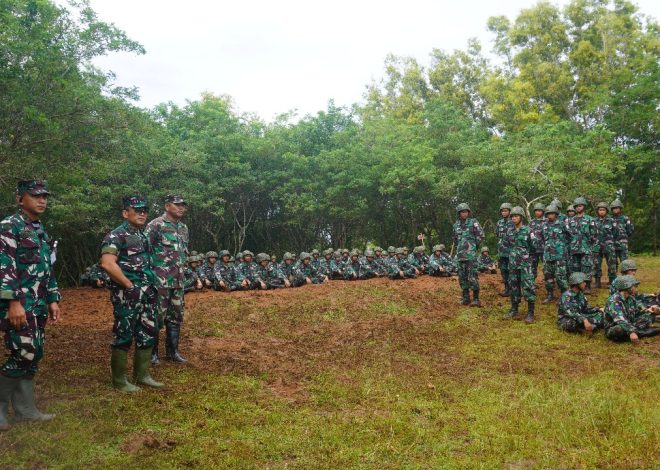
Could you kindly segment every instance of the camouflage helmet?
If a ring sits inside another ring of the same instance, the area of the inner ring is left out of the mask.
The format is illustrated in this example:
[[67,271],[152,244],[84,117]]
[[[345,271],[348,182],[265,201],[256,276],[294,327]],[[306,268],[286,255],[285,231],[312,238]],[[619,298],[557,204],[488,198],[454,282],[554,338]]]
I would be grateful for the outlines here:
[[553,213],[558,215],[559,213],[559,209],[553,204],[549,205],[545,208],[545,215],[547,215],[551,213]]
[[333,254],[333,250],[330,248],[325,250],[324,249],[323,254],[324,256],[331,255]]
[[582,283],[587,281],[588,277],[587,275],[581,272],[575,272],[570,275],[569,280],[569,285],[572,286],[578,285]]
[[624,206],[623,205],[619,198],[616,198],[610,205],[611,208],[618,208],[623,209]]
[[404,254],[404,251],[402,247],[398,247],[400,248],[396,248],[395,253],[395,254],[399,255],[400,254]]
[[500,212],[505,209],[512,210],[513,207],[512,204],[508,203],[504,202],[506,203],[502,203],[499,210],[500,210]]
[[635,261],[631,259],[625,259],[621,264],[621,265],[620,269],[622,273],[625,272],[633,270],[637,270],[637,266]]
[[420,246],[415,246],[413,249],[413,253],[415,254],[419,254],[421,253]]
[[441,251],[445,251],[446,250],[446,246],[443,244],[442,244],[437,245],[439,246]]
[[334,258],[339,259],[342,257],[342,254],[340,250],[338,250],[333,253],[334,257]]
[[551,203],[551,205],[553,205],[559,209],[560,211],[562,207],[562,205],[561,201],[557,198],[554,198]]
[[583,205],[586,207],[588,204],[587,200],[583,197],[578,197],[574,200],[573,205],[575,206],[579,205]]
[[248,250],[245,250],[242,254],[242,256],[243,258],[249,256],[254,258],[254,253]]
[[396,248],[393,246],[389,246],[387,250],[388,253],[394,253],[396,252]]
[[511,211],[511,216],[516,215],[523,217],[525,216],[524,210],[523,208],[519,206],[515,206]]
[[359,256],[360,256],[359,250],[355,249],[353,249],[350,253],[350,257]]
[[440,244],[438,245],[433,246],[433,251],[443,251],[444,247],[445,246]]
[[375,247],[373,251],[375,252],[379,252],[379,250],[382,254],[383,250],[380,246],[376,246],[378,247]]
[[293,260],[293,255],[289,252],[285,252],[282,259],[286,261],[287,260]]
[[270,257],[268,254],[264,253],[258,253],[256,257],[256,262],[259,263],[260,263],[264,261],[270,261]]
[[466,203],[460,203],[456,208],[456,212],[459,213],[463,211],[466,211],[471,212],[471,210],[468,204]]
[[301,252],[299,258],[300,260],[311,259],[311,254],[307,252]]
[[326,250],[326,251],[330,252],[330,254],[334,253],[334,249],[331,247]]
[[403,246],[405,247],[402,247],[402,250],[405,252],[403,253],[407,252],[410,252],[410,250],[407,246]]
[[342,250],[341,248],[341,253],[344,254],[349,254],[350,252],[347,248],[343,248]]
[[374,257],[375,255],[374,251],[370,250],[372,249],[367,249],[365,252],[365,257]]
[[488,252],[489,254],[489,248],[487,246],[483,246],[481,249],[481,253],[483,253]]
[[234,256],[235,259],[241,259],[243,255],[243,253],[241,252],[237,252]]
[[635,286],[640,284],[639,280],[637,280],[634,276],[630,275],[623,275],[616,278],[614,282],[614,288],[620,291],[629,289]]
[[190,252],[190,256],[197,256],[199,253],[198,252],[193,250],[193,251]]
[[609,211],[609,205],[605,202],[600,202],[596,205],[596,209],[604,208],[605,209]]
[[574,204],[573,206],[572,204],[567,207],[567,212],[576,212],[574,206]]
[[536,203],[534,206],[534,211],[538,210],[545,211],[545,205],[541,203]]
[[319,250],[315,249],[314,248],[311,252],[312,255],[320,255],[320,254]]
[[218,253],[214,251],[210,251],[205,254],[206,259],[213,258],[218,258]]
[[219,252],[219,257],[222,258],[224,256],[231,256],[230,252],[227,250],[223,250]]
[[232,256],[231,256],[228,262],[230,263],[234,263],[235,262],[235,258]]

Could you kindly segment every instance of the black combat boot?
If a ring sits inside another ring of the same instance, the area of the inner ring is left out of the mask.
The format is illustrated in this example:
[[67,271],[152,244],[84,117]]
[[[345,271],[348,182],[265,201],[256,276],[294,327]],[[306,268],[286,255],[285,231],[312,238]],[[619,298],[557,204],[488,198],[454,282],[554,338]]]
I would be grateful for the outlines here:
[[469,289],[463,289],[462,296],[460,303],[462,305],[468,305],[470,304],[470,300]]
[[505,314],[504,319],[515,319],[519,316],[518,309],[518,303],[516,302],[512,299],[511,302],[511,307],[509,311]]
[[510,297],[511,293],[508,283],[506,283],[505,286],[505,290],[499,294],[500,296],[505,297]]
[[180,324],[168,323],[166,326],[166,354],[167,358],[177,363],[185,363],[188,361],[181,356],[178,350],[179,343],[180,337]]
[[659,335],[660,335],[660,328],[648,328],[648,329],[637,332],[638,337],[640,338],[644,338],[653,337]]
[[549,289],[546,297],[543,301],[542,303],[544,304],[548,304],[554,302],[555,300],[554,293],[553,289]]
[[601,278],[600,276],[595,278],[595,282],[594,287],[597,289],[601,289]]
[[528,311],[527,315],[525,319],[525,322],[530,324],[534,322],[535,310],[535,302],[529,301],[528,302]]
[[482,307],[482,305],[479,299],[479,292],[481,292],[477,289],[478,290],[473,290],[473,299],[470,305],[472,307]]

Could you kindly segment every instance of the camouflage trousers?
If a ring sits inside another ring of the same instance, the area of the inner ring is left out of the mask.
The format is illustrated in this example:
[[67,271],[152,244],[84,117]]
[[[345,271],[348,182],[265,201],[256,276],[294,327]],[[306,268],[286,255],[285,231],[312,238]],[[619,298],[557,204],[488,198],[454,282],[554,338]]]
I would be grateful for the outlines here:
[[627,259],[628,259],[628,247],[627,243],[625,244],[619,244],[619,246],[615,248],[615,257],[617,265],[621,262]]
[[111,293],[111,301],[113,306],[114,320],[113,330],[114,336],[112,347],[118,349],[129,350],[134,340],[138,349],[155,346],[158,333],[158,315],[157,310],[158,294],[156,288],[149,286],[137,286],[129,290],[114,288]]
[[[605,333],[606,337],[611,340],[617,342],[621,342],[630,341],[630,333],[620,326],[615,324],[605,329]],[[654,319],[653,315],[645,313],[641,315],[633,324],[636,330],[645,330],[651,327]]]
[[[504,282],[505,287],[509,285],[509,281],[510,271],[508,255],[499,255],[498,265],[502,278]],[[460,271],[460,266],[459,269]]]
[[584,273],[589,281],[593,273],[593,268],[592,253],[586,253],[588,254],[581,253],[583,254],[571,254],[570,271],[571,273],[580,272]]
[[531,267],[534,278],[536,278],[536,277],[538,273],[538,267],[540,262],[543,258],[543,253],[530,253]]
[[561,293],[568,289],[568,278],[566,266],[566,262],[562,259],[557,261],[544,261],[543,266],[543,270],[545,286],[548,291],[552,291],[555,281]]
[[44,351],[45,328],[47,321],[47,312],[43,311],[35,315],[35,311],[26,310],[26,324],[19,330],[14,329],[7,318],[0,319],[0,331],[4,332],[4,341],[6,350],[8,354],[0,369],[0,375],[12,378],[31,379],[37,372],[39,363],[43,357]]
[[158,317],[159,323],[158,328],[160,329],[164,326],[162,325],[171,323],[176,324],[181,324],[184,319],[184,308],[185,304],[184,295],[184,290],[179,288],[172,288],[158,287]]
[[531,266],[527,266],[511,269],[509,276],[509,285],[511,292],[511,299],[513,303],[519,303],[523,295],[528,302],[535,302],[536,298],[535,291],[535,280]]
[[268,290],[276,289],[285,287],[285,284],[283,280],[274,278],[272,279],[267,279],[265,282],[266,285]]
[[[563,331],[574,333],[580,332],[585,330],[583,322],[570,318],[562,318],[557,321],[558,328]],[[595,309],[595,311],[584,315],[594,327],[594,331],[595,330],[602,328],[604,323],[603,316],[601,312]]]
[[608,279],[610,283],[617,277],[617,258],[616,254],[613,249],[600,248],[600,250],[598,253],[594,253],[594,276],[598,279],[600,279],[602,275],[602,263],[604,259],[606,261],[607,267]]
[[451,276],[451,274],[447,269],[446,267],[434,267],[430,266],[429,269],[429,274],[430,276],[441,277],[447,277]]
[[[469,289],[476,291],[480,289],[478,277],[478,263],[475,259],[474,261],[458,261],[458,274],[460,287],[464,290]],[[508,259],[507,261],[507,268],[508,266]]]

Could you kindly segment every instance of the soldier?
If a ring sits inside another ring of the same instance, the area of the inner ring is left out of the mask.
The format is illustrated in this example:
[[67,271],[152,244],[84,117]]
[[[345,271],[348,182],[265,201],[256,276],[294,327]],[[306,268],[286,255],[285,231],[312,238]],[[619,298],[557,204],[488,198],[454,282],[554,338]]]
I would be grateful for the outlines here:
[[[635,296],[636,300],[645,308],[651,307],[658,304],[660,294],[649,294],[637,293]],[[637,266],[635,261],[629,258],[621,263],[621,276],[629,275],[635,277],[637,270]],[[613,281],[610,286],[609,294],[612,295],[617,292]]]
[[613,219],[608,216],[609,206],[604,201],[597,204],[597,214],[596,223],[598,232],[597,243],[594,247],[593,253],[595,262],[595,268],[594,272],[595,278],[595,288],[601,289],[602,264],[603,258],[605,258],[608,272],[608,283],[611,284],[616,277],[617,266],[617,262],[614,244]]
[[555,301],[554,292],[554,285],[556,281],[560,293],[565,291],[569,288],[566,266],[566,254],[568,250],[567,240],[571,237],[565,224],[559,220],[559,209],[553,205],[549,205],[544,212],[548,220],[543,228],[542,236],[544,245],[543,266],[544,281],[547,292],[547,296],[543,303],[547,304]]
[[529,227],[523,225],[524,210],[521,207],[517,206],[511,210],[511,218],[514,225],[514,229],[510,241],[509,264],[510,273],[509,278],[511,297],[511,308],[504,318],[512,319],[518,317],[518,309],[521,298],[523,294],[528,303],[528,311],[525,321],[528,323],[533,323],[535,314],[535,288],[534,277],[532,271],[532,262],[530,253],[534,250],[534,235],[529,229]]
[[220,257],[220,261],[214,264],[214,278],[216,282],[215,290],[222,290],[226,292],[230,292],[242,289],[247,287],[247,281],[245,281],[239,273],[235,265],[231,260],[231,256],[228,250],[223,250],[219,253]]
[[489,248],[485,246],[481,248],[481,254],[478,260],[478,269],[480,273],[485,273],[496,274],[497,272],[495,263],[491,257],[489,253]]
[[588,295],[591,291],[591,278],[593,269],[592,254],[592,248],[598,241],[598,234],[596,224],[592,217],[585,214],[585,210],[587,203],[586,199],[582,197],[577,197],[574,202],[576,213],[575,217],[570,217],[567,221],[567,228],[570,235],[569,247],[571,258],[570,272],[581,272],[588,276],[585,292]]
[[344,279],[344,275],[345,265],[342,259],[342,255],[340,250],[334,252],[334,258],[330,264],[331,270],[331,274],[330,278],[336,280]]
[[344,267],[344,280],[358,280],[359,277],[361,264],[359,260],[359,254],[356,249],[350,253],[350,257],[348,263]]
[[386,262],[388,269],[388,273],[389,271],[389,265],[397,262],[396,253],[396,248],[393,246],[389,246],[387,250],[387,255]]
[[275,289],[285,287],[290,287],[290,283],[284,274],[280,270],[278,266],[270,261],[270,257],[265,253],[259,253],[256,258],[256,261],[259,266],[258,271],[258,276],[260,280],[262,289]]
[[186,266],[184,268],[184,293],[191,292],[195,290],[200,290],[204,287],[196,272],[196,268],[198,263],[198,256],[189,256],[187,260]]
[[544,225],[546,224],[546,220],[544,216],[545,206],[538,202],[534,207],[534,214],[535,218],[529,222],[528,226],[531,233],[534,235],[533,240],[533,251],[530,253],[532,265],[532,273],[535,280],[537,275],[539,262],[543,258],[544,248],[543,236],[542,234]]
[[319,260],[317,269],[321,273],[331,278],[332,272],[331,268],[332,256],[333,252],[330,248],[323,251],[323,257]]
[[574,205],[575,204],[572,204],[568,206],[567,211],[567,219],[574,217],[576,215],[576,211]]
[[419,273],[417,269],[413,266],[410,263],[405,255],[403,248],[396,248],[395,253],[396,261],[391,263],[390,262],[388,275],[390,279],[398,279],[415,278]]
[[[453,237],[457,252],[458,271],[459,281],[462,291],[462,295],[461,304],[477,307],[481,307],[482,305],[479,299],[479,287],[477,263],[477,252],[481,243],[484,238],[484,233],[479,223],[476,219],[470,217],[471,211],[467,203],[462,203],[457,206],[456,210],[459,217],[453,226]],[[470,289],[473,289],[473,300],[470,305]],[[509,215],[507,211],[507,220]]]
[[283,260],[279,267],[280,270],[293,287],[297,287],[301,284],[296,283],[297,273],[297,268],[293,261],[294,259],[292,253],[286,252],[283,256]]
[[214,251],[208,251],[205,256],[205,261],[202,266],[202,270],[204,275],[204,282],[206,287],[211,287],[216,288],[217,284],[215,277],[215,266],[217,262],[218,257],[218,253]]
[[571,287],[562,293],[558,305],[558,311],[557,324],[560,330],[574,333],[579,332],[584,332],[591,335],[598,329],[603,327],[603,310],[589,306],[586,298],[583,293],[586,287],[586,281],[587,277],[584,273],[576,272],[571,274],[569,281]]
[[424,274],[427,272],[429,259],[425,253],[425,247],[422,245],[414,248],[413,253],[408,256],[408,260],[412,265],[416,267],[420,274]]
[[[184,269],[188,248],[189,235],[187,225],[181,221],[186,211],[187,205],[184,199],[179,195],[167,195],[164,201],[164,213],[147,224],[145,231],[152,251],[152,267],[157,281],[158,297],[158,332],[165,324],[166,330],[166,358],[176,363],[182,364],[187,362],[179,352],[180,331],[184,318]],[[152,353],[151,363],[156,366],[160,363],[158,351],[159,332]]]
[[300,263],[298,264],[296,276],[298,285],[309,284],[320,284],[328,281],[328,277],[318,272],[311,263],[311,254],[303,251],[300,255]]
[[511,249],[511,234],[513,231],[513,224],[510,217],[512,206],[507,201],[500,206],[500,213],[502,217],[495,226],[495,234],[497,237],[497,254],[500,273],[504,282],[504,291],[500,295],[503,297],[508,297],[512,294],[509,288],[509,252]]
[[388,272],[387,265],[387,258],[384,256],[382,247],[378,247],[374,250],[375,258],[374,256],[375,272],[377,273],[378,277],[387,276]]
[[243,261],[243,253],[241,252],[239,252],[235,254],[232,262],[233,262],[235,267],[238,268],[239,268]]
[[605,333],[607,338],[616,342],[630,341],[637,344],[641,338],[650,337],[660,334],[660,328],[651,328],[654,321],[654,314],[660,313],[660,309],[656,306],[645,309],[636,301],[637,287],[640,283],[634,276],[624,275],[617,278],[614,286],[617,292],[608,298],[605,308]]
[[406,259],[408,259],[410,251],[408,247],[402,247],[403,251],[403,254]]
[[612,222],[614,237],[615,259],[616,263],[621,262],[628,258],[628,242],[634,231],[634,226],[630,218],[622,214],[623,205],[618,198],[612,202],[610,206],[612,213],[613,224]]
[[250,250],[243,251],[243,261],[238,268],[239,277],[241,278],[245,288],[250,289],[257,289],[261,287],[261,281],[258,274],[258,265],[253,260],[253,254]]
[[311,262],[314,267],[319,271],[321,258],[320,257],[320,253],[317,249],[313,249],[311,252],[312,258]]
[[140,389],[126,379],[127,352],[135,341],[134,366],[134,379],[136,383],[160,389],[164,384],[155,381],[149,374],[149,369],[152,350],[158,334],[158,293],[155,286],[156,282],[152,267],[152,256],[149,239],[143,229],[146,223],[147,211],[147,201],[139,196],[128,196],[123,198],[123,208],[122,215],[125,221],[105,236],[101,246],[101,266],[108,274],[112,281],[111,298],[114,314],[114,320],[111,365],[113,386],[122,392],[135,392]]
[[374,251],[367,249],[365,252],[365,259],[362,261],[359,273],[359,279],[368,279],[381,276],[380,271],[381,269],[379,265],[376,260]]
[[39,219],[47,208],[49,191],[45,180],[25,180],[18,182],[16,193],[18,212],[0,221],[0,330],[3,334],[7,354],[0,369],[0,432],[10,429],[8,418],[9,402],[13,407],[16,420],[45,421],[53,419],[54,415],[41,413],[36,407],[34,399],[34,378],[44,353],[45,328],[49,317],[55,324],[60,316],[59,302],[61,298],[53,269],[56,252],[56,242],[50,238]]
[[447,277],[451,275],[450,271],[447,268],[447,262],[448,258],[443,255],[444,245],[440,244],[433,247],[433,252],[429,259],[429,274],[432,276],[438,276]]

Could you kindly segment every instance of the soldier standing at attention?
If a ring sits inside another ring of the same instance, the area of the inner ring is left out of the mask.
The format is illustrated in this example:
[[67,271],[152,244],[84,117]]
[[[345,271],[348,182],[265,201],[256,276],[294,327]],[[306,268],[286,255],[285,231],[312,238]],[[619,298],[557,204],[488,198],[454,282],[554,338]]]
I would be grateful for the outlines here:
[[566,265],[566,254],[568,250],[567,243],[569,236],[565,222],[559,221],[559,209],[553,205],[549,205],[544,212],[548,220],[543,228],[542,238],[544,243],[543,266],[543,271],[547,296],[543,303],[546,304],[554,301],[554,285],[556,281],[560,294],[568,289],[568,281]]
[[510,237],[513,230],[513,224],[510,219],[510,213],[513,206],[509,203],[503,203],[500,207],[500,213],[502,217],[496,224],[496,234],[498,241],[498,262],[505,289],[500,295],[507,297],[510,295],[509,279],[509,265]]
[[[180,195],[168,195],[165,199],[165,212],[147,224],[146,231],[152,252],[152,264],[157,283],[158,295],[158,332],[165,324],[166,330],[166,358],[178,363],[184,363],[188,362],[179,354],[180,329],[184,319],[184,270],[188,247],[189,235],[187,225],[181,221],[186,212],[187,204]],[[160,362],[158,351],[159,333],[153,349],[151,363],[156,366]]]
[[16,196],[19,209],[14,215],[9,216],[0,222],[0,329],[4,336],[4,343],[7,349],[7,356],[0,368],[0,431],[9,430],[8,413],[9,403],[12,402],[16,420],[43,421],[51,420],[55,415],[41,413],[36,407],[34,399],[34,377],[38,369],[38,365],[44,354],[45,329],[48,317],[54,322],[58,321],[60,314],[59,304],[60,296],[52,265],[55,259],[55,244],[49,237],[39,219],[47,207],[49,193],[46,182],[41,180],[27,180],[18,182]]
[[511,242],[509,260],[511,295],[511,308],[505,317],[510,319],[518,316],[518,307],[523,294],[528,303],[528,311],[525,321],[528,323],[533,323],[535,314],[535,288],[534,277],[532,271],[532,266],[531,253],[534,249],[534,236],[528,227],[523,225],[524,212],[522,207],[516,206],[511,210],[511,218],[514,225],[514,230],[511,236]]
[[574,200],[575,215],[567,220],[567,226],[570,237],[569,247],[571,258],[570,272],[583,272],[587,277],[585,294],[591,293],[591,280],[593,268],[592,253],[592,247],[596,245],[598,241],[598,232],[596,224],[594,220],[591,216],[585,214],[585,210],[587,203],[586,198],[579,197]]
[[128,196],[123,198],[123,208],[122,215],[125,221],[105,236],[101,246],[101,266],[108,274],[112,281],[111,296],[114,318],[111,364],[113,386],[122,392],[136,392],[140,388],[128,382],[126,375],[128,350],[135,341],[134,366],[134,379],[136,383],[160,389],[164,384],[155,381],[149,374],[149,369],[152,350],[158,334],[158,314],[157,309],[158,293],[155,284],[155,278],[152,268],[151,249],[148,238],[143,229],[147,219],[147,200],[139,196]]
[[[479,299],[479,290],[477,253],[480,245],[484,238],[484,233],[482,228],[477,220],[470,217],[471,213],[470,207],[466,203],[462,203],[457,206],[456,211],[459,217],[453,226],[453,238],[457,253],[459,283],[462,289],[462,295],[461,304],[481,307],[482,305]],[[473,299],[470,305],[470,288],[473,292]]]
[[608,216],[609,206],[604,201],[597,204],[597,214],[596,223],[598,231],[598,241],[593,250],[595,265],[594,273],[595,277],[595,283],[594,287],[600,289],[601,287],[602,265],[603,259],[605,259],[608,273],[608,283],[611,284],[616,277],[617,266],[616,255],[614,245],[613,219]]
[[628,247],[629,239],[632,235],[634,231],[634,226],[629,217],[622,214],[623,205],[618,198],[609,205],[612,212],[614,239],[614,243],[616,260],[617,266],[619,262],[621,262],[628,258]]
[[544,216],[545,206],[538,202],[534,207],[534,214],[535,218],[529,222],[528,226],[530,231],[533,235],[533,250],[530,254],[532,263],[532,273],[535,280],[537,275],[539,262],[543,259],[544,247],[543,238],[542,234],[544,225],[546,224],[546,220]]

